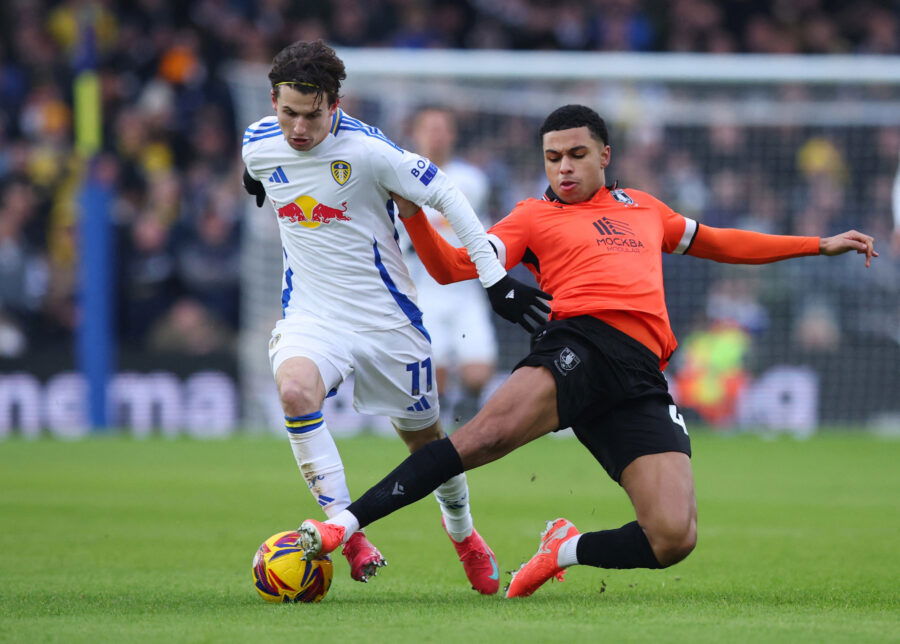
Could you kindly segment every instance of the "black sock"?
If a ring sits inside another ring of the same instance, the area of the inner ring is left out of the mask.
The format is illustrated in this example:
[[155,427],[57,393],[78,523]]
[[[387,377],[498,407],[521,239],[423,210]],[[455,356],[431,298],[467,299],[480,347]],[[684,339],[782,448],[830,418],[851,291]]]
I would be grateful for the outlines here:
[[602,568],[617,569],[646,568],[657,569],[662,567],[657,560],[643,530],[635,520],[618,529],[583,533],[577,544],[576,555],[579,563]]
[[360,527],[364,527],[389,514],[428,495],[440,485],[464,470],[460,457],[449,438],[444,438],[430,443],[412,454],[388,475],[346,508],[359,520]]

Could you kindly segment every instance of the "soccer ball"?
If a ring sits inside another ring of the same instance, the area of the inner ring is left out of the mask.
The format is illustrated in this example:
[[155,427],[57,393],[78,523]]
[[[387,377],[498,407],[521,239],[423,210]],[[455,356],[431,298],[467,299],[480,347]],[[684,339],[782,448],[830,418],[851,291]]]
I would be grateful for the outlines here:
[[295,544],[299,534],[295,531],[276,533],[261,544],[253,559],[252,566],[253,579],[256,590],[263,599],[270,602],[300,602],[309,603],[321,601],[329,591],[333,576],[333,564],[327,555],[308,561],[304,558],[305,552]]

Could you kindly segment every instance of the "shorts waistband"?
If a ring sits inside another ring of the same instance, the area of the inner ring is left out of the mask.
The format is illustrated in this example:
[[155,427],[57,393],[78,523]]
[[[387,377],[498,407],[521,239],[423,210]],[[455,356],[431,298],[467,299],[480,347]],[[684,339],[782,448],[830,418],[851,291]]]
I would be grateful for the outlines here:
[[602,340],[610,340],[627,346],[632,349],[642,357],[652,363],[655,369],[659,369],[660,358],[644,344],[596,317],[588,315],[583,315],[552,321],[544,327],[548,332],[552,331],[555,325],[559,325],[562,329],[581,336],[599,348],[603,348]]

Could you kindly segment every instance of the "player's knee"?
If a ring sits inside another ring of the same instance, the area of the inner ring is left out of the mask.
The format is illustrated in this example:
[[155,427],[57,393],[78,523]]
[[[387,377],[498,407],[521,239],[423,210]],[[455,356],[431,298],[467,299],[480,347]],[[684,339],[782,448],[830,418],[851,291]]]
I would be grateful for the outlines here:
[[692,518],[682,521],[672,521],[660,522],[645,529],[656,559],[662,567],[671,566],[685,559],[693,550],[696,545],[697,537],[696,519]]
[[503,418],[495,416],[487,416],[481,415],[472,421],[462,429],[453,434],[452,439],[466,468],[470,469],[496,460],[514,450],[520,443],[515,428],[510,426]]
[[392,416],[391,421],[396,431],[407,446],[411,454],[433,441],[446,437],[440,426],[438,410],[434,410],[430,415],[412,419]]
[[285,380],[279,384],[279,395],[283,409],[286,415],[295,416],[309,413],[317,411],[321,408],[322,402],[318,398],[314,389],[310,387],[305,387],[301,384],[292,380]]

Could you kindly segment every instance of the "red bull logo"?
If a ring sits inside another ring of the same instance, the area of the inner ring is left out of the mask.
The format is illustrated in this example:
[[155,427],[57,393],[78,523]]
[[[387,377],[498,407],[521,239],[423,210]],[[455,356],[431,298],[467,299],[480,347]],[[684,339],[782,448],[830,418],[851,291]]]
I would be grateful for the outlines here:
[[340,221],[351,221],[350,217],[346,216],[347,206],[347,201],[341,202],[341,208],[335,208],[322,203],[308,195],[304,195],[277,209],[278,217],[292,223],[296,223],[306,228],[315,228],[335,220]]

